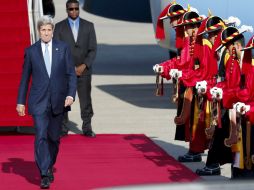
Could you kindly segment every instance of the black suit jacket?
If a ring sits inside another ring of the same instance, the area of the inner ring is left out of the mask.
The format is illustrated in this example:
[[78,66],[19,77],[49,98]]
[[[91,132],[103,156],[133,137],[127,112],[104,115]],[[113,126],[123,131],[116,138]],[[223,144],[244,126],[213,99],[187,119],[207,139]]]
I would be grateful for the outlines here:
[[95,58],[96,54],[97,44],[95,31],[93,23],[90,22],[80,18],[79,28],[78,33],[77,42],[75,42],[73,35],[68,19],[63,20],[56,24],[55,27],[53,36],[54,38],[65,42],[70,45],[71,51],[72,53],[75,66],[77,66],[81,64],[85,64],[86,65],[88,69],[82,74],[85,75],[91,75],[92,73],[92,64]]

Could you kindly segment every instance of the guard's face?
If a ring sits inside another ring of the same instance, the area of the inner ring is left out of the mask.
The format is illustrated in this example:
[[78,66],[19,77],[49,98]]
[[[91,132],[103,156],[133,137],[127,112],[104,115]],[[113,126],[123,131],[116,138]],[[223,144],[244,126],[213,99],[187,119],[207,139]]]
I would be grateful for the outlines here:
[[79,4],[75,3],[69,3],[67,8],[67,12],[68,16],[69,17],[74,20],[79,16]]
[[178,24],[178,20],[179,21],[181,17],[179,16],[174,17],[170,18],[170,24],[173,28],[174,27]]
[[215,40],[217,37],[219,32],[217,31],[213,31],[215,32],[209,32],[208,34],[208,38],[211,43],[214,44]]
[[226,45],[227,50],[228,49],[230,55],[232,55],[233,50],[232,52],[234,45],[232,44],[228,44],[229,45]]
[[185,25],[185,30],[188,36],[191,37],[194,35],[196,35],[197,31],[198,31],[198,27],[195,25],[191,24],[189,25]]
[[229,51],[229,54],[232,55],[233,55],[233,48],[235,48],[237,56],[240,57],[241,55],[241,51],[242,47],[240,43],[236,42],[234,44],[230,44],[226,45],[226,47]]
[[53,30],[52,25],[48,24],[46,25],[42,25],[39,30],[39,35],[42,41],[46,43],[47,43],[52,39],[53,35]]

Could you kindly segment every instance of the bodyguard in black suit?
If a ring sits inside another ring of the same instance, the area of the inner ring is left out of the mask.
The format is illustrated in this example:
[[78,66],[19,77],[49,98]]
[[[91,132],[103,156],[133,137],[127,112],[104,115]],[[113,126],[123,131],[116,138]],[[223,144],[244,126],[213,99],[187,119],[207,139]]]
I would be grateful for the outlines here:
[[53,167],[55,163],[59,149],[61,128],[64,110],[73,103],[75,97],[77,80],[75,73],[75,68],[73,63],[69,46],[63,42],[52,40],[54,26],[52,18],[44,16],[39,19],[37,24],[37,28],[41,39],[25,50],[25,54],[23,68],[22,76],[19,89],[17,101],[17,111],[20,116],[24,116],[25,112],[26,98],[31,77],[32,79],[31,87],[30,89],[28,99],[28,111],[33,117],[35,128],[35,160],[41,175],[41,188],[49,188],[50,182],[54,181],[53,171]]
[[[65,42],[70,45],[74,61],[76,72],[78,79],[77,84],[77,88],[80,104],[81,113],[81,117],[83,121],[82,129],[84,136],[95,137],[95,134],[92,130],[91,121],[93,114],[93,110],[91,96],[92,64],[95,58],[97,45],[95,32],[93,23],[85,20],[79,17],[79,2],[76,0],[68,0],[66,3],[66,7],[68,18],[63,20],[56,24],[54,32],[54,38]],[[62,129],[63,135],[67,134],[69,129],[66,125],[67,120],[68,122],[68,117],[67,113],[65,114],[66,118],[64,120]]]

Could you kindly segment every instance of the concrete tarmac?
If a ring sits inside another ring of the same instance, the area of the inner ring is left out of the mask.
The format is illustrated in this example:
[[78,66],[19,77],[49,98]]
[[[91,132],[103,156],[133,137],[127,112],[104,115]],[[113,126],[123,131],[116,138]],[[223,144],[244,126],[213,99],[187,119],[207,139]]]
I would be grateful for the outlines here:
[[[171,89],[171,81],[166,81],[164,86],[165,94],[163,97],[155,97],[155,76],[152,70],[153,65],[168,59],[168,55],[167,50],[158,46],[154,37],[154,31],[152,23],[136,23],[109,19],[93,15],[81,10],[79,16],[94,23],[97,37],[98,47],[97,56],[94,65],[94,72],[92,82],[92,97],[94,112],[95,113],[92,122],[93,130],[98,134],[145,134],[161,147],[169,154],[175,158],[188,152],[188,143],[174,140],[175,129],[175,125],[173,120],[176,114],[176,105],[171,102],[170,98],[172,94]],[[72,108],[72,110],[69,114],[70,120],[71,133],[81,133],[82,122],[80,116],[78,97]],[[231,175],[230,166],[231,165],[227,164],[221,167],[222,176],[215,176],[203,177],[207,181],[221,180],[228,181]],[[55,23],[66,18],[65,4],[56,2],[56,12]],[[185,165],[194,171],[198,168],[204,167],[207,154],[203,154],[202,163],[186,163]]]
[[[176,114],[176,105],[171,102],[171,82],[165,82],[165,95],[162,97],[155,97],[155,76],[152,70],[153,65],[168,59],[168,54],[166,50],[158,46],[154,37],[154,32],[152,24],[121,21],[100,17],[90,14],[81,10],[80,16],[94,23],[97,37],[98,47],[97,57],[94,63],[94,72],[92,82],[92,97],[94,112],[95,113],[92,122],[93,130],[98,134],[145,134],[166,151],[170,155],[176,158],[180,155],[185,154],[188,150],[188,144],[184,142],[174,140],[175,126],[173,120]],[[72,107],[72,111],[69,113],[71,133],[81,133],[82,122],[80,116],[78,97],[77,100]],[[202,177],[208,181],[229,181],[231,173],[229,164],[221,167],[222,175],[218,176]],[[66,17],[65,4],[62,2],[55,1],[56,9],[55,23]],[[194,171],[198,168],[204,167],[206,159],[207,153],[202,155],[202,162],[198,163],[185,163],[187,167]]]

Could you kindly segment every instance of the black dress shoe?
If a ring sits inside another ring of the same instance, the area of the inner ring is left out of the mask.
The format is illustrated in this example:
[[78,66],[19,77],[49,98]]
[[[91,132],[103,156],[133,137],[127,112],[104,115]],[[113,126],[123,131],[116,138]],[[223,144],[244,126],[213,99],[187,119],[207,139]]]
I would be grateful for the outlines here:
[[87,132],[83,132],[84,136],[90,137],[94,137],[92,138],[96,137],[96,134],[92,131],[85,131]]
[[43,176],[41,180],[40,188],[43,189],[48,189],[50,186],[50,180],[48,176]]
[[54,179],[53,169],[51,168],[49,169],[48,170],[47,176],[48,176],[51,183],[52,181],[53,183]]
[[201,162],[202,158],[200,153],[188,153],[190,152],[186,153],[185,155],[181,156],[178,157],[178,161],[181,162]]
[[196,171],[196,175],[197,174],[200,176],[205,176],[220,175],[221,173],[221,171],[219,166],[217,167],[207,167],[207,166],[201,169],[197,169]]

